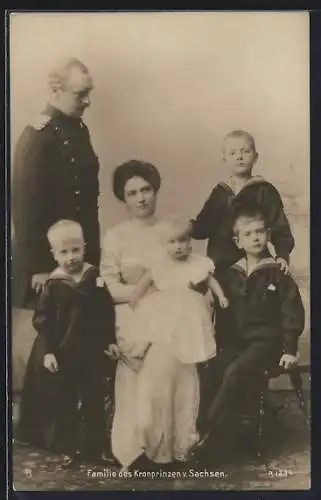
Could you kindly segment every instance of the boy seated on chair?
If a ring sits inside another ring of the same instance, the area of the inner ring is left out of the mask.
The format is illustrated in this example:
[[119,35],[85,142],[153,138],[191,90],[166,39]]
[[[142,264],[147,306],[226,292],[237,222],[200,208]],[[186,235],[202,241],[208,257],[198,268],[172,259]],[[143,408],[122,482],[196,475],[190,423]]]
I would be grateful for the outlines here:
[[213,459],[218,448],[212,443],[224,441],[224,435],[228,436],[233,429],[233,418],[238,417],[238,403],[268,368],[277,365],[288,371],[298,363],[298,338],[303,333],[305,316],[302,300],[297,286],[291,275],[284,274],[268,250],[269,232],[263,213],[255,204],[235,207],[233,219],[234,241],[244,255],[239,261],[226,270],[221,272],[217,277],[229,302],[229,308],[218,310],[216,320],[216,332],[219,352],[207,368],[208,395],[207,408],[199,423],[200,440],[193,450],[195,458],[200,457],[207,450]]

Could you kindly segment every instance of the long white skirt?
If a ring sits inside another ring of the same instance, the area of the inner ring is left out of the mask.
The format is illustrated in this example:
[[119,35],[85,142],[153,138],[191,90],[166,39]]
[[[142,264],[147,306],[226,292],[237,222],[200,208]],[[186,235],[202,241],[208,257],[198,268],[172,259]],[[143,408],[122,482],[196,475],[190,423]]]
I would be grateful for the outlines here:
[[123,466],[128,466],[143,452],[152,460],[157,463],[168,463],[174,460],[182,460],[186,459],[188,451],[198,438],[196,430],[196,421],[199,405],[199,383],[197,370],[195,364],[184,364],[176,358],[165,344],[155,343],[150,346],[140,367],[133,367],[120,360],[118,364],[115,383],[115,412],[111,436],[113,454]]

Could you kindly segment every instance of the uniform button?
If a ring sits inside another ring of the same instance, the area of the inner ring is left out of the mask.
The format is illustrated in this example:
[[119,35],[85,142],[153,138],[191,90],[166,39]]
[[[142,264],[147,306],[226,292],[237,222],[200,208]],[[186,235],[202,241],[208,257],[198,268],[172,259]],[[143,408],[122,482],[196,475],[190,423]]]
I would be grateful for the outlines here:
[[78,196],[80,193],[80,191],[75,191],[75,194]]
[[78,175],[74,175],[74,180],[78,181],[76,180],[78,180]]
[[64,145],[68,145],[69,144],[69,140],[65,140],[63,143]]
[[74,163],[75,162],[75,158],[73,157],[70,159],[71,163]]
[[77,213],[78,212],[80,211],[80,207],[78,205],[76,208]]

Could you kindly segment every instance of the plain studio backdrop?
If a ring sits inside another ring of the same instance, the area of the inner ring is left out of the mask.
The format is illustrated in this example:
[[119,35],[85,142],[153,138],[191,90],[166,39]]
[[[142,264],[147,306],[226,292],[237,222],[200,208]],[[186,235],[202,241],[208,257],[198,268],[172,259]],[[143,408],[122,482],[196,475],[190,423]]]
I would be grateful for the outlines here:
[[[77,57],[88,65],[94,80],[91,106],[85,113],[84,118],[90,130],[93,143],[100,160],[100,217],[102,233],[125,216],[124,206],[115,199],[111,190],[111,174],[114,167],[132,158],[153,162],[161,172],[163,183],[159,196],[158,215],[178,214],[192,216],[197,214],[215,183],[227,175],[221,160],[221,143],[225,134],[234,129],[246,129],[256,138],[259,159],[255,171],[273,182],[281,192],[296,240],[291,262],[307,303],[309,264],[309,18],[307,12],[274,13],[270,12],[208,12],[96,13],[11,13],[10,51],[11,143],[13,148],[24,126],[36,118],[43,109],[47,98],[46,76],[51,66],[60,56]],[[202,252],[205,244],[195,243],[195,249]]]

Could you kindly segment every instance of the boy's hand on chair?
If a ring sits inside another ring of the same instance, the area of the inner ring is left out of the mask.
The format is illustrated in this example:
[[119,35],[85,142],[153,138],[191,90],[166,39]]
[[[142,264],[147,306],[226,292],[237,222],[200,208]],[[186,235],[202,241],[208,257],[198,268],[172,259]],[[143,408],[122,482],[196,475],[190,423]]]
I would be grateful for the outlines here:
[[220,296],[222,297],[219,297],[219,301],[220,307],[224,309],[229,307],[229,303],[228,299],[224,296]]
[[281,258],[282,257],[278,257],[277,256],[276,261],[280,266],[281,270],[285,275],[289,275],[290,273],[289,265],[288,264],[285,259]]
[[58,371],[59,369],[58,363],[56,358],[54,354],[50,353],[49,353],[44,356],[44,360],[43,364],[46,369],[47,369],[52,373],[54,373]]
[[280,360],[279,365],[281,367],[285,369],[286,370],[288,370],[292,368],[297,365],[298,361],[298,357],[290,354],[283,354]]

